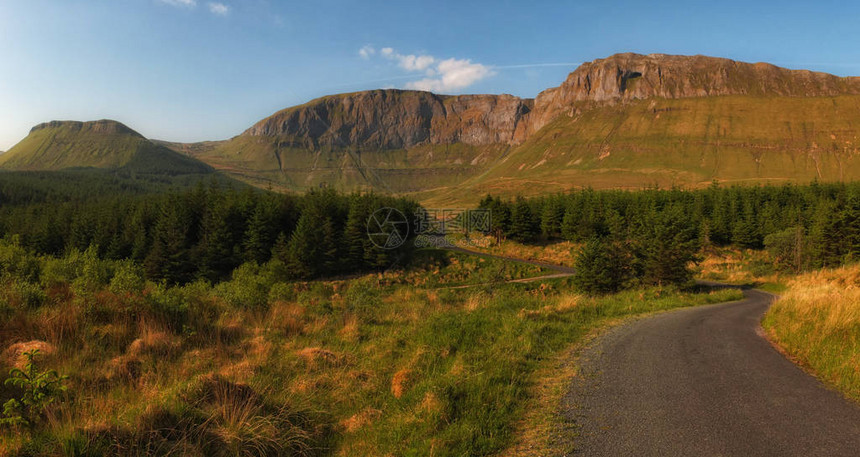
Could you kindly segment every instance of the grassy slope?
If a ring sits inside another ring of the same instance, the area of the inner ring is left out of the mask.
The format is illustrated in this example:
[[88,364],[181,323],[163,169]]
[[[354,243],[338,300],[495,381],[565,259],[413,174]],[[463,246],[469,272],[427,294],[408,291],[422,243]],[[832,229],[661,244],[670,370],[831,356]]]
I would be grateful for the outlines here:
[[725,182],[807,182],[817,179],[826,181],[860,179],[860,162],[857,158],[860,142],[860,96],[801,98],[732,97],[639,100],[625,105],[592,108],[582,105],[578,114],[558,118],[511,152],[489,171],[467,182],[455,191],[431,191],[418,194],[419,199],[430,204],[474,202],[487,192],[509,196],[519,194],[529,195],[590,186],[596,188],[640,188],[654,186],[704,186],[716,179]]
[[421,146],[407,150],[357,151],[345,148],[322,148],[316,151],[293,147],[277,146],[283,138],[239,136],[228,141],[192,151],[192,155],[218,169],[258,185],[271,185],[290,190],[303,190],[324,184],[341,190],[368,189],[385,192],[401,193],[455,185],[485,170],[489,164],[503,153],[506,146],[475,147],[463,144]]
[[790,356],[854,400],[860,401],[860,320],[860,291],[857,287],[860,282],[860,264],[832,270],[822,270],[801,275],[789,282],[789,288],[770,309],[763,320],[763,325],[776,343]]
[[[526,285],[516,284],[468,289],[436,289],[440,281],[458,285],[482,262],[457,255],[446,264],[423,263],[409,271],[366,276],[347,281],[273,284],[266,272],[244,269],[231,281],[212,288],[202,283],[172,290],[149,283],[144,294],[131,290],[129,270],[106,291],[104,286],[111,274],[89,260],[80,278],[64,265],[82,260],[55,261],[35,279],[18,276],[13,269],[4,272],[0,298],[0,344],[5,348],[16,341],[44,340],[56,350],[42,364],[71,375],[69,384],[74,397],[52,409],[53,416],[31,443],[32,454],[106,451],[113,454],[164,453],[192,455],[219,450],[228,453],[263,445],[279,451],[293,445],[312,454],[322,446],[335,455],[489,455],[512,444],[518,420],[535,400],[532,388],[539,370],[605,320],[627,315],[736,298],[733,291],[691,294],[665,289],[648,289],[593,300],[572,294],[563,281]],[[7,434],[0,442],[0,454],[12,453],[28,439],[26,434]],[[6,246],[0,254],[30,262]],[[0,390],[0,400],[12,393]]]
[[211,168],[203,163],[156,144],[136,134],[122,133],[82,133],[73,131],[67,124],[63,126],[39,129],[32,132],[24,139],[0,157],[0,168],[15,170],[55,170],[86,167],[113,169],[120,169],[131,172],[173,174],[202,173],[211,172]]

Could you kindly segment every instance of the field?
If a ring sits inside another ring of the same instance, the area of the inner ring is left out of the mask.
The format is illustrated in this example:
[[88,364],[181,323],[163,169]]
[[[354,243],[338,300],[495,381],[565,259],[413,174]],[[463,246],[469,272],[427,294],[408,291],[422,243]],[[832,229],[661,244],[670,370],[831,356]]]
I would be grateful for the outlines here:
[[[51,369],[70,377],[63,382],[68,389],[40,414],[23,414],[29,423],[4,432],[0,454],[223,455],[483,455],[495,454],[526,438],[533,421],[520,419],[530,406],[542,402],[539,375],[595,328],[620,317],[692,305],[737,299],[739,291],[684,291],[673,288],[646,288],[595,299],[574,294],[565,279],[508,285],[501,281],[543,274],[538,268],[456,254],[426,252],[405,270],[344,279],[286,283],[276,282],[266,268],[248,264],[234,271],[232,280],[211,286],[206,281],[171,287],[144,281],[140,269],[127,262],[98,260],[91,251],[58,258],[32,256],[16,245],[4,244],[0,250],[3,280],[0,335],[3,378],[12,366],[26,366],[26,350],[39,349],[35,371]],[[20,389],[7,385],[2,392],[3,401],[21,396]]]

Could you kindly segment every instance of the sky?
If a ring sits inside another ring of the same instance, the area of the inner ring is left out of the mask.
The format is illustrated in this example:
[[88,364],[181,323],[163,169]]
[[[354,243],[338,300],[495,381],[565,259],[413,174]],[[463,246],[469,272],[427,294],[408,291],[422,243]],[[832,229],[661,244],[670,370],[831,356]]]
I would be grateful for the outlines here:
[[0,150],[6,150],[25,137],[32,126],[50,120],[116,119],[150,138],[185,142],[228,139],[275,111],[328,94],[379,88],[425,89],[439,93],[505,93],[531,98],[547,88],[559,85],[580,63],[622,52],[713,55],[751,62],[764,61],[791,68],[805,68],[842,75],[860,75],[860,2],[678,1],[493,1],[201,0],[0,0]]

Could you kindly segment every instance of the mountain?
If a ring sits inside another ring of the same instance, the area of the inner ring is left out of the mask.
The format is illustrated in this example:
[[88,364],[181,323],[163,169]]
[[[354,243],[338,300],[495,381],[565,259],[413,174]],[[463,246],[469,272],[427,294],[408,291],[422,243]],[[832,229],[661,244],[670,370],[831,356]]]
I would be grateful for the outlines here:
[[65,121],[53,121],[35,126],[26,138],[0,156],[0,169],[11,170],[57,170],[75,168],[93,168],[119,170],[133,172],[174,175],[210,173],[213,169],[204,163],[176,152],[162,145],[156,144],[121,123],[109,119],[89,122]]
[[159,171],[171,173],[210,170],[192,157],[234,177],[259,186],[298,191],[324,185],[344,190],[358,189],[411,194],[428,205],[472,205],[486,192],[508,196],[562,191],[581,187],[634,189],[657,186],[704,186],[716,181],[728,183],[806,182],[860,179],[860,79],[705,56],[642,55],[627,53],[587,62],[575,69],[558,87],[545,90],[532,100],[508,95],[439,95],[423,91],[377,90],[327,96],[274,113],[230,140],[187,144],[150,141],[116,121],[54,122],[35,127],[27,138],[0,157],[0,169],[52,169],[90,167]]
[[323,97],[300,106],[285,109],[261,121],[231,140],[206,146],[194,145],[178,148],[220,169],[254,182],[270,182],[295,190],[326,184],[344,189],[371,188],[398,193],[456,184],[488,166],[511,145],[523,142],[528,126],[523,122],[531,109],[532,102],[508,95],[479,95],[447,96],[417,91],[375,90]]
[[860,123],[860,78],[781,68],[767,63],[747,63],[705,56],[644,55],[624,53],[586,63],[574,70],[560,86],[544,90],[534,100],[505,95],[438,95],[421,91],[379,90],[327,96],[273,114],[229,141],[173,147],[248,181],[298,190],[325,184],[343,189],[375,189],[397,193],[412,192],[424,202],[454,204],[475,201],[480,193],[526,194],[586,187],[700,186],[714,182],[769,182],[859,179],[860,169],[857,128]]

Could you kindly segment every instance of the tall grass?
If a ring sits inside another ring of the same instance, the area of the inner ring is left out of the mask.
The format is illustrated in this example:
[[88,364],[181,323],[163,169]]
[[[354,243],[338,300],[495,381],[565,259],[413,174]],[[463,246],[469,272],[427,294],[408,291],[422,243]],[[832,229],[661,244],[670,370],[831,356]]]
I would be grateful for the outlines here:
[[790,282],[788,289],[770,309],[763,321],[763,325],[776,342],[791,356],[852,398],[860,401],[860,265],[852,265],[836,269],[817,271],[801,275]]
[[[199,281],[179,288],[140,282],[138,269],[128,265],[93,265],[89,268],[71,268],[97,259],[53,259],[32,271],[23,261],[8,262],[0,273],[0,281],[31,284],[0,297],[0,382],[15,361],[8,349],[17,344],[48,344],[55,350],[41,363],[69,376],[69,396],[56,404],[34,430],[21,433],[0,432],[0,455],[431,455],[436,456],[491,455],[512,444],[518,435],[518,421],[534,404],[538,371],[596,327],[615,317],[737,298],[736,291],[683,291],[658,287],[595,299],[574,294],[565,280],[509,285],[486,279],[541,273],[521,266],[495,270],[502,262],[457,255],[441,259],[433,256],[406,270],[336,281],[274,282],[266,267],[250,265],[238,270],[231,280],[214,286]],[[473,283],[475,288],[451,289],[441,285]],[[17,393],[0,388],[0,402]]]

